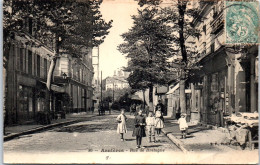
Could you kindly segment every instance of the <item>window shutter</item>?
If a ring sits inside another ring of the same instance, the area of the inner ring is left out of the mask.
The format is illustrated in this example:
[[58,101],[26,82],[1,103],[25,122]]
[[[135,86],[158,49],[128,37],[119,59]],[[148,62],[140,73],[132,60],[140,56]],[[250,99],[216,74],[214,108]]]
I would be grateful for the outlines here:
[[35,53],[32,53],[32,75],[35,75]]
[[47,60],[48,59],[44,58],[44,78],[47,78]]
[[35,67],[34,71],[34,75],[37,76],[37,53],[35,53],[34,56],[34,67]]
[[28,49],[26,49],[25,52],[25,73],[28,73]]
[[40,64],[41,66],[40,61],[40,56],[39,55],[35,56],[38,57],[36,59],[37,61],[36,66],[37,64],[36,74],[39,78],[40,76]]
[[28,50],[28,74],[32,75],[32,51],[30,50]]
[[44,61],[42,57],[40,57],[40,77],[43,78],[44,78],[44,67],[43,69],[44,63],[43,65]]

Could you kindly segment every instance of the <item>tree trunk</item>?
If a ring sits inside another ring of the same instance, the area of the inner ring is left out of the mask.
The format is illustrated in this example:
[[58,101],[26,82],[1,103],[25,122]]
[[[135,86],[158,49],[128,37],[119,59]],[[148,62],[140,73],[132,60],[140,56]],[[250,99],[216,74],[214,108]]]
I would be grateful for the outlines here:
[[179,16],[178,24],[179,28],[179,42],[181,50],[182,60],[186,65],[187,59],[187,55],[185,43],[184,32],[184,15],[186,11],[186,8],[187,2],[182,0],[178,0],[178,4]]
[[47,89],[46,98],[46,108],[47,106],[46,110],[47,112],[51,112],[52,108],[52,106],[51,101],[52,103],[51,96],[51,87],[52,79],[54,71],[56,64],[56,59],[55,57],[52,61],[50,66],[49,69],[47,77],[47,81],[46,86],[48,90]]
[[[187,61],[187,54],[185,45],[184,30],[184,16],[186,9],[187,2],[186,1],[178,0],[178,3],[179,19],[178,23],[179,27],[179,42],[181,50],[182,60],[185,66],[183,67],[186,67]],[[181,113],[186,113],[186,105],[185,88],[185,78],[186,76],[184,71],[182,68],[181,73],[181,79],[179,85],[180,83],[180,103]]]
[[46,106],[47,106],[46,110],[47,112],[51,112],[53,105],[52,107],[51,101],[52,103],[51,96],[52,98],[51,93],[51,86],[53,75],[57,60],[57,58],[59,55],[59,38],[57,34],[56,37],[56,48],[55,48],[56,50],[54,54],[54,56],[51,62],[48,73],[47,77],[46,88],[47,86],[46,101]]
[[145,109],[145,102],[146,104],[145,99],[145,90],[142,90],[143,94],[143,106]]
[[[179,83],[180,93],[180,103],[181,113],[186,113],[186,104],[185,89],[185,79],[183,78],[182,77]],[[182,75],[183,77],[183,72],[181,73]]]
[[150,111],[154,111],[153,104],[153,85],[151,85],[153,84],[149,85],[149,109]]

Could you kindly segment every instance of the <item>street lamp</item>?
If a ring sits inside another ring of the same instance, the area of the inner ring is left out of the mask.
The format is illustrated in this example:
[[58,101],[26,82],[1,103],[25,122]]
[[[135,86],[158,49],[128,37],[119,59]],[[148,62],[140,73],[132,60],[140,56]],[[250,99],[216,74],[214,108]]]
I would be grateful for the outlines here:
[[62,75],[63,79],[67,79],[67,76],[65,72],[64,71]]

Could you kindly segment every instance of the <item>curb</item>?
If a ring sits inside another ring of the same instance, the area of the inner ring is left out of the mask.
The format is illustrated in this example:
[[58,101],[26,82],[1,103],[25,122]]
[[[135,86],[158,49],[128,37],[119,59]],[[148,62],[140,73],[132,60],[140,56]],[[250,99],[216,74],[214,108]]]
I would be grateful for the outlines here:
[[173,135],[169,133],[167,133],[163,128],[162,131],[175,145],[183,151],[181,152],[188,153],[188,152],[187,148],[186,150],[182,142]]
[[49,129],[55,127],[63,125],[67,125],[75,123],[80,122],[83,120],[81,119],[79,120],[75,120],[67,121],[59,123],[56,123],[40,127],[39,127],[32,129],[24,131],[19,133],[15,133],[10,135],[4,136],[4,142],[7,141],[11,140],[17,137],[24,135],[26,135],[38,132]]

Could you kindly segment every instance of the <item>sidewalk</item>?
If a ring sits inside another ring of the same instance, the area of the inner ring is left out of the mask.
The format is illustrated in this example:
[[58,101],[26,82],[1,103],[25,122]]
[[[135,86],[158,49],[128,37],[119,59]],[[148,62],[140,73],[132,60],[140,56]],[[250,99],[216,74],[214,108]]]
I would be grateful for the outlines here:
[[[241,150],[241,149],[231,145],[227,144],[229,135],[230,134],[220,129],[211,129],[204,126],[197,125],[189,123],[187,124],[189,125],[188,134],[186,139],[179,139],[181,138],[181,134],[177,120],[167,119],[166,117],[165,122],[165,126],[167,127],[163,129],[163,131],[183,152],[224,152]],[[258,152],[258,149],[254,151]]]
[[9,126],[5,127],[5,130],[4,141],[10,140],[14,138],[18,137],[22,135],[25,135],[41,131],[52,128],[53,127],[64,125],[66,125],[78,122],[85,120],[85,119],[93,116],[97,116],[97,114],[95,112],[94,114],[90,113],[82,112],[84,113],[78,113],[66,114],[66,119],[61,119],[53,120],[52,119],[51,124],[45,125],[36,124],[30,125],[25,125]]

